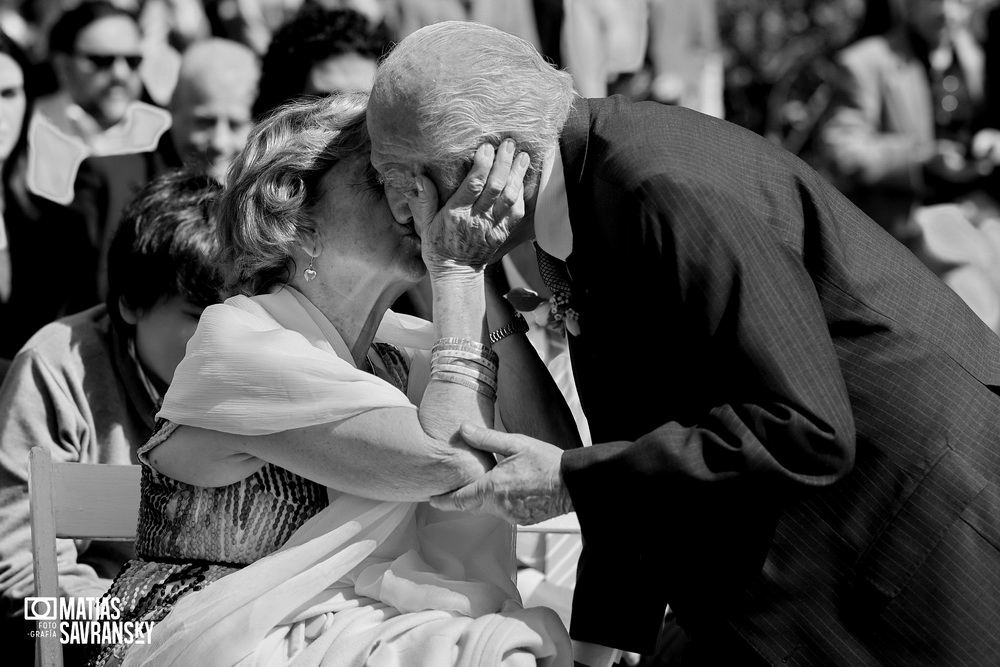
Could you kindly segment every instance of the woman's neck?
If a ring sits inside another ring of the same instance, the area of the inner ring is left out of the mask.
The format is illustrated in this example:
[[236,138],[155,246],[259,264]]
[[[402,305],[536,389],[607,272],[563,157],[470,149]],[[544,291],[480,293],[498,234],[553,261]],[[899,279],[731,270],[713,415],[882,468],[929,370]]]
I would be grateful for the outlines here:
[[396,299],[405,291],[406,285],[394,285],[379,287],[370,283],[365,284],[357,283],[344,290],[348,285],[342,282],[336,288],[327,283],[321,282],[322,278],[311,282],[306,282],[300,278],[292,282],[292,287],[298,290],[320,310],[334,326],[349,349],[356,366],[367,369],[366,356],[385,313]]

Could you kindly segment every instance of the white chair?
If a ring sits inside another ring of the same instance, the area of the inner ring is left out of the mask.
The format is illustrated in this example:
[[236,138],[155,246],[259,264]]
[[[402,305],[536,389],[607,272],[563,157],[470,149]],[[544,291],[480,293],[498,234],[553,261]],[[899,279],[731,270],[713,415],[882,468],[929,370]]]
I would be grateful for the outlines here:
[[[32,447],[29,457],[29,491],[35,587],[35,595],[41,597],[59,597],[56,538],[132,541],[135,537],[140,495],[140,467],[133,465],[114,465],[53,462],[48,447]],[[43,667],[63,667],[62,648],[57,635],[36,638],[36,665]]]
[[579,524],[575,512],[529,526],[518,526],[518,559],[528,567],[518,572],[518,588],[521,594],[523,603],[526,607],[543,606],[553,609],[569,628],[577,563],[582,547]]

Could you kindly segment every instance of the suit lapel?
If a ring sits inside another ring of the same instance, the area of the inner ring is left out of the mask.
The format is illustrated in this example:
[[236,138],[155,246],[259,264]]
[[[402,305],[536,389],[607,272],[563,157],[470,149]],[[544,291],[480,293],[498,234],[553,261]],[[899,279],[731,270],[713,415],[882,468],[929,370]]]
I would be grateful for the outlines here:
[[591,116],[591,102],[585,98],[576,98],[559,140],[563,164],[570,222],[573,232],[573,249],[566,262],[574,290],[587,283],[585,258],[588,254],[586,249],[589,242],[587,204],[588,193],[582,192],[581,185],[586,164]]

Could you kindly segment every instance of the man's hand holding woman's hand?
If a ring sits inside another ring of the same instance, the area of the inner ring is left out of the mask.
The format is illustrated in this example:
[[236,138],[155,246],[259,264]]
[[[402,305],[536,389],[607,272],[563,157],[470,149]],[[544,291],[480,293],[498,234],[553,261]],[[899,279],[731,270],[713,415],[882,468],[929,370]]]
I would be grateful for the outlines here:
[[478,271],[487,263],[524,215],[524,179],[530,161],[526,153],[517,154],[513,139],[505,139],[497,150],[490,144],[482,144],[475,154],[472,167],[452,197],[438,210],[438,194],[433,182],[424,175],[416,175],[417,205],[413,212],[417,232],[420,236],[424,261],[432,276],[455,269],[470,268]]
[[496,516],[512,524],[531,525],[573,511],[572,502],[561,476],[560,467],[563,450],[553,445],[520,434],[504,433],[466,424],[461,427],[460,436],[473,448],[498,455],[499,462],[494,468],[472,483],[451,493],[430,498],[431,506],[441,510],[456,510]]

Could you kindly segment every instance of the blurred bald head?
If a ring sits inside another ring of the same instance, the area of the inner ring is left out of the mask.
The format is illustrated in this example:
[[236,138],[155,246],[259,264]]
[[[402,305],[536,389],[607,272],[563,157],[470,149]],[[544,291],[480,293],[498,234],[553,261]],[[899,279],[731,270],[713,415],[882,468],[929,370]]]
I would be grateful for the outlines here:
[[424,27],[403,39],[378,67],[369,105],[368,118],[373,145],[372,162],[380,172],[405,171],[400,182],[412,182],[412,172],[422,169],[436,181],[443,198],[455,191],[477,148],[484,140],[497,145],[506,137],[512,137],[533,159],[527,181],[536,179],[543,157],[555,146],[574,99],[570,74],[554,69],[528,41],[488,26],[469,22],[443,22]]
[[220,182],[224,182],[229,164],[245,145],[252,121],[252,106],[257,92],[260,70],[258,58],[251,49],[244,45],[230,40],[213,38],[196,42],[187,48],[184,52],[176,86],[169,105],[173,120],[171,135],[174,146],[185,165],[206,172]]

